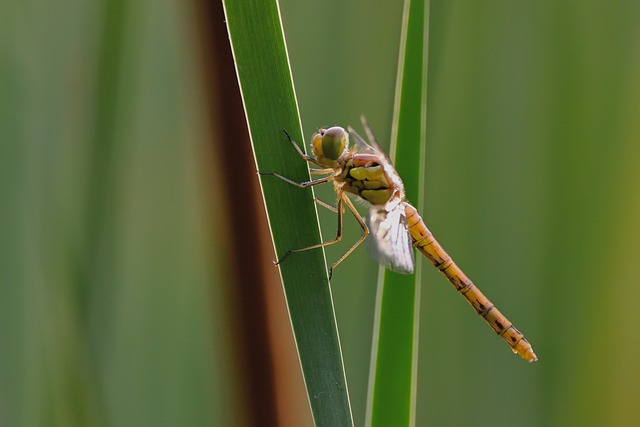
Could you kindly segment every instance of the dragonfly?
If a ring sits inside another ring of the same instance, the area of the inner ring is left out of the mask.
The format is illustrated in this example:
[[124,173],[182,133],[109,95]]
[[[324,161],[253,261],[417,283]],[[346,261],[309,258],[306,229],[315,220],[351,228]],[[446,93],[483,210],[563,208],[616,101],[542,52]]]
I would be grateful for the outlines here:
[[[420,252],[439,270],[472,307],[511,348],[514,352],[530,363],[538,360],[531,345],[513,325],[475,285],[456,264],[435,238],[416,209],[406,200],[403,182],[387,156],[380,147],[363,117],[362,124],[366,132],[369,144],[349,126],[346,130],[339,126],[319,130],[312,136],[311,143],[312,156],[305,154],[297,143],[285,132],[288,139],[302,159],[318,168],[310,168],[311,173],[326,176],[305,182],[296,182],[276,172],[259,172],[260,175],[271,175],[299,188],[306,188],[332,182],[337,198],[337,208],[316,198],[315,202],[337,214],[338,222],[337,234],[334,240],[287,251],[276,263],[277,266],[294,253],[328,246],[340,242],[342,238],[342,226],[345,207],[351,212],[362,228],[362,236],[329,268],[329,280],[334,270],[370,235],[370,251],[379,263],[390,270],[402,274],[413,274],[415,266],[414,247]],[[369,212],[366,219],[361,216],[348,194],[369,204]]]

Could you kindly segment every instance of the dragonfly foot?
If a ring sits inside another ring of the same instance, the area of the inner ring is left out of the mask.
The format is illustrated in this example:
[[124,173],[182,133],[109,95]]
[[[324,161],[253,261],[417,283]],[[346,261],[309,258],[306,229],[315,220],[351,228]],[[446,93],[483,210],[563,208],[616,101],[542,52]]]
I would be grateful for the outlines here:
[[293,252],[292,250],[288,250],[284,255],[283,257],[273,263],[277,266],[280,264],[290,256]]

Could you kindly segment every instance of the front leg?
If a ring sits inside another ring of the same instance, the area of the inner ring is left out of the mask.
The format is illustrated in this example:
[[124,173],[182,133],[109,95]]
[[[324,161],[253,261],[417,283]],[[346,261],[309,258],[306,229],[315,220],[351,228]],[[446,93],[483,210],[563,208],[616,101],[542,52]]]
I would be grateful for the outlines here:
[[283,129],[283,131],[287,137],[289,141],[294,147],[300,156],[306,161],[314,164],[318,166],[324,167],[326,165],[323,165],[315,159],[311,157],[304,153],[297,143],[294,141],[292,139],[287,131]]
[[274,176],[290,184],[300,188],[305,188],[333,181],[335,179],[334,175],[321,178],[314,180],[302,182],[298,182],[294,181],[275,172],[258,172],[259,175],[266,176]]

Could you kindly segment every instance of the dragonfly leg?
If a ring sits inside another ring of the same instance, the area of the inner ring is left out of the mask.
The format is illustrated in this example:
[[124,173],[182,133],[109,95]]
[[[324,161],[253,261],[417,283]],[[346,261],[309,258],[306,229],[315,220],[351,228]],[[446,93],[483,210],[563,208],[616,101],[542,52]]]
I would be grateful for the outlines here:
[[293,141],[291,137],[287,131],[283,129],[283,131],[287,137],[289,141],[294,147],[300,156],[306,161],[322,167],[323,165],[315,159],[311,157],[304,153],[297,143]]
[[327,203],[317,198],[314,198],[314,202],[323,207],[335,213],[338,213],[338,209]]
[[[274,265],[278,265],[286,259],[293,253],[300,252],[323,247],[331,245],[340,242],[342,238],[342,225],[343,213],[342,200],[338,199],[337,213],[338,215],[338,226],[336,238],[334,240],[302,248],[288,250]],[[329,279],[331,276],[331,269],[329,272]],[[325,204],[329,207],[331,205]]]
[[324,174],[335,173],[335,170],[333,169],[327,169],[325,168],[323,169],[309,168],[310,173],[313,174]]
[[275,172],[258,172],[259,175],[266,176],[274,176],[292,185],[296,186],[300,188],[305,188],[329,182],[334,180],[335,178],[334,176],[330,176],[321,178],[315,180],[307,181],[299,183],[288,178]]
[[[331,279],[334,269],[352,253],[367,237],[369,233],[369,230],[363,219],[351,201],[345,193],[341,193],[338,202],[338,209],[341,210],[341,203],[343,200],[351,212],[359,223],[363,231],[363,233],[359,240],[346,252],[335,262],[334,262],[329,270],[329,279]],[[340,222],[340,228],[341,226],[341,220]]]

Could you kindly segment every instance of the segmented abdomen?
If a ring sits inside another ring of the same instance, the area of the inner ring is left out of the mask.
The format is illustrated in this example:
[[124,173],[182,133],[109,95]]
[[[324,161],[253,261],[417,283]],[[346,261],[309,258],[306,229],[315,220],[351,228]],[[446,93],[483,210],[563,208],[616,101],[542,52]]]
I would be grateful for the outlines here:
[[524,359],[530,362],[536,361],[537,357],[533,351],[531,345],[513,325],[472,282],[463,272],[435,239],[414,207],[408,203],[405,203],[405,211],[411,236],[415,247],[426,256],[433,265],[440,270],[456,289],[470,304],[473,308],[512,349]]

